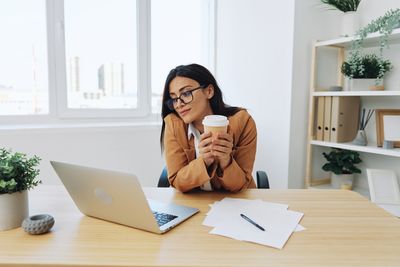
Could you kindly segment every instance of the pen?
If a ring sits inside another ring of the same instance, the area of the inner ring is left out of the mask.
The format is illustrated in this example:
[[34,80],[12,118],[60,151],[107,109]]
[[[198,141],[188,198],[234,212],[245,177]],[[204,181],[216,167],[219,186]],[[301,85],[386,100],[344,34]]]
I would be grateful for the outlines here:
[[254,221],[246,216],[247,215],[241,214],[239,215],[244,219],[258,228],[263,231],[264,231],[266,230]]

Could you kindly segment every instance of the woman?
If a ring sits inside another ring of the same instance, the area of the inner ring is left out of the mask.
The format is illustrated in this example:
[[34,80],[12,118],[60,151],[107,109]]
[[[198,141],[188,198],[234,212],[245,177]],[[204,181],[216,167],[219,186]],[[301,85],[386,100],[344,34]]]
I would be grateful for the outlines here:
[[[171,70],[166,80],[163,95],[162,117],[163,121],[160,139],[161,147],[165,154],[169,181],[172,186],[183,192],[198,188],[208,191],[225,189],[232,192],[236,192],[248,188],[255,188],[252,172],[256,151],[256,127],[254,121],[245,109],[227,106],[223,101],[222,94],[213,75],[203,66],[196,64],[178,66]],[[211,138],[211,133],[204,133],[202,122],[203,118],[208,115],[223,115],[228,117],[229,124],[227,133],[219,133]]]

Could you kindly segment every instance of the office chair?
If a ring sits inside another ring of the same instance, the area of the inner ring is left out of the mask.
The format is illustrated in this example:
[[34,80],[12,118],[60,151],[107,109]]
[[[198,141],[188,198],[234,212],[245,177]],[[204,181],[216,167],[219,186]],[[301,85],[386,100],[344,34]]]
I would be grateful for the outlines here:
[[[265,171],[256,171],[257,188],[262,189],[268,189],[270,188],[269,185],[268,177]],[[164,167],[161,173],[158,183],[157,187],[169,187],[170,185],[168,179],[167,171],[166,167]]]

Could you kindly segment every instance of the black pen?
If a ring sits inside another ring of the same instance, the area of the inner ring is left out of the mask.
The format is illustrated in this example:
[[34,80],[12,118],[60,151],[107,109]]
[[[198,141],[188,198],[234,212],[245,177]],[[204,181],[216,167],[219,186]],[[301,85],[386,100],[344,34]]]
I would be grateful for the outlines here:
[[265,231],[265,229],[251,219],[246,216],[247,215],[241,214],[240,215],[241,217],[252,224],[258,228],[263,231]]

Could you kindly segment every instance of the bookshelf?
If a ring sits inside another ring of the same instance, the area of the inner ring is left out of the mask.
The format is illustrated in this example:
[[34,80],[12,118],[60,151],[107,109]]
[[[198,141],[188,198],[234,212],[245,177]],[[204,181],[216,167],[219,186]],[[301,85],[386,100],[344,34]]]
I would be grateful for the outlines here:
[[400,148],[390,149],[386,149],[379,147],[376,146],[376,144],[370,144],[367,146],[361,146],[352,144],[351,142],[347,143],[339,143],[320,141],[314,140],[310,140],[311,146],[312,145],[328,147],[337,148],[356,151],[361,152],[375,154],[389,156],[396,157],[400,158]]
[[[349,48],[354,37],[340,37],[342,38],[338,38],[324,41],[318,41],[315,43],[315,47],[332,46],[334,46],[344,48]],[[377,45],[379,41],[379,37],[383,35],[379,33],[371,33],[373,34],[369,34],[363,43],[364,48],[365,47],[372,47],[377,46]],[[400,28],[396,29],[394,29],[388,40],[390,44],[391,43],[399,43],[400,41]]]
[[321,96],[400,96],[400,91],[339,91],[337,92],[319,91],[317,92],[312,92],[312,96],[316,97]]
[[[357,96],[361,97],[361,103],[366,102],[374,108],[381,108],[381,105],[374,105],[374,102],[392,103],[386,105],[396,105],[390,108],[400,109],[400,83],[383,91],[329,91],[318,84],[324,73],[321,74],[317,65],[320,64],[324,49],[328,48],[336,50],[336,56],[334,59],[336,64],[336,68],[329,68],[323,69],[336,79],[335,84],[343,87],[344,83],[344,77],[340,71],[340,67],[345,59],[345,55],[351,45],[353,37],[342,37],[330,40],[314,42],[312,52],[310,86],[309,114],[308,123],[308,136],[306,162],[306,167],[305,184],[307,188],[314,189],[332,189],[330,182],[329,173],[323,176],[314,174],[316,168],[320,168],[316,163],[317,154],[314,155],[315,151],[324,151],[328,152],[331,148],[337,148],[351,150],[360,152],[361,157],[379,155],[381,161],[385,161],[385,158],[391,158],[391,165],[395,159],[396,165],[400,165],[400,148],[390,149],[385,149],[381,147],[377,147],[376,142],[369,143],[368,146],[361,146],[355,145],[350,142],[343,143],[339,143],[317,140],[316,135],[317,97],[336,97]],[[377,47],[379,44],[380,33],[369,34],[362,45],[366,48],[369,47]],[[389,38],[388,45],[400,45],[400,28],[393,31]],[[353,190],[368,198],[370,190],[356,186]],[[391,60],[394,52],[397,58],[399,54],[399,49],[392,51]],[[367,165],[373,169],[374,166]],[[395,68],[399,68],[396,64]],[[400,74],[397,71],[396,75]]]

